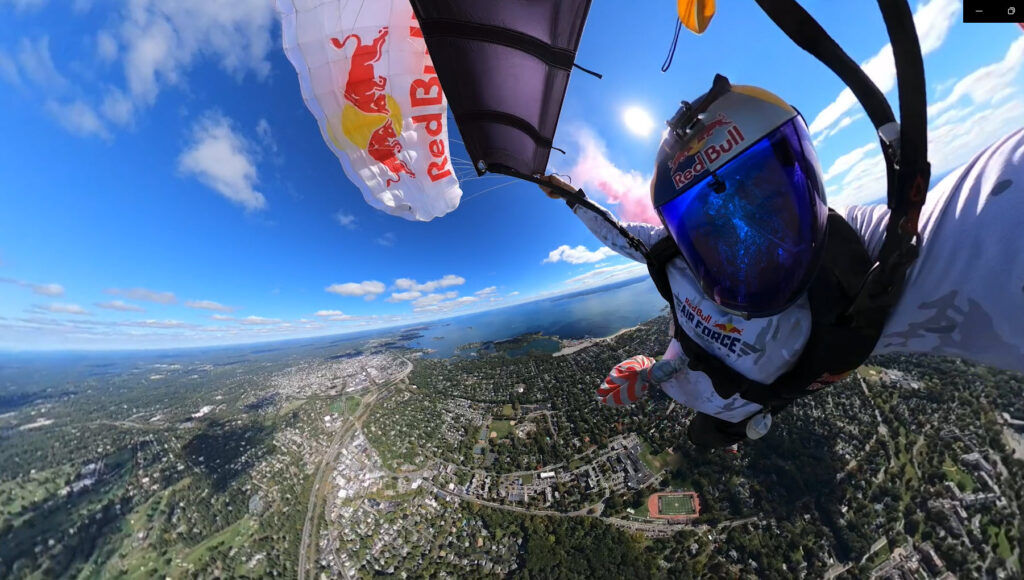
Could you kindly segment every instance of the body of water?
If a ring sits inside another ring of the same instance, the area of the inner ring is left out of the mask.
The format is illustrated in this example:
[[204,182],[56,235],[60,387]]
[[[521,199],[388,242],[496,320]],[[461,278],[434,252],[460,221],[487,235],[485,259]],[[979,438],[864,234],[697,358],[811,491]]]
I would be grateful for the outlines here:
[[644,278],[630,284],[580,295],[555,297],[432,323],[425,329],[419,331],[422,336],[408,343],[410,347],[434,350],[429,356],[436,358],[445,358],[455,355],[457,347],[465,344],[501,340],[535,332],[567,339],[610,336],[623,328],[631,327],[655,317],[667,310],[668,306],[649,279]]

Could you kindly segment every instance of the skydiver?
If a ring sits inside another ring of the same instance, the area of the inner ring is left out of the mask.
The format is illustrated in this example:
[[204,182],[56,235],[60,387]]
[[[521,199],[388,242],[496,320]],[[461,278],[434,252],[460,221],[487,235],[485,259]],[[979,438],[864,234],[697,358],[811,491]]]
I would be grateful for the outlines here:
[[[827,205],[821,169],[805,122],[797,110],[775,95],[757,87],[727,85],[727,90],[711,91],[679,110],[659,147],[651,187],[651,200],[662,224],[618,223],[608,210],[577,204],[556,189],[576,189],[553,175],[543,178],[556,188],[540,186],[550,197],[562,199],[605,246],[628,258],[650,264],[619,230],[623,229],[649,248],[670,248],[662,268],[671,296],[673,337],[661,363],[642,355],[618,364],[598,390],[599,401],[613,405],[631,404],[655,385],[697,413],[688,428],[688,439],[699,448],[725,447],[766,434],[774,415],[797,398],[839,381],[849,372],[806,375],[807,369],[842,368],[843,356],[867,345],[863,355],[895,352],[951,355],[1013,371],[1024,371],[1024,253],[1020,244],[1024,210],[1024,129],[1012,132],[942,179],[928,194],[920,215],[920,252],[897,303],[870,327],[851,330],[841,324],[844,311],[880,252],[890,212],[886,204],[849,206],[833,212]],[[705,111],[685,128],[674,124],[691,106]]]

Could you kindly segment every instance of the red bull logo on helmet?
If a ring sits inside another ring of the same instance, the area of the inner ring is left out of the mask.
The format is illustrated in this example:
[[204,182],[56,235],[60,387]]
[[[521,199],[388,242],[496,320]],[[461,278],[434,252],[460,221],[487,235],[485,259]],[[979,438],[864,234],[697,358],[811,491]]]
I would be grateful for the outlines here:
[[[739,127],[723,113],[719,113],[716,118],[706,124],[690,142],[688,146],[675,155],[669,165],[673,172],[672,179],[676,189],[681,189],[731,152],[738,149],[746,139]],[[708,145],[708,141],[721,129],[726,129],[725,137],[722,141]],[[688,159],[693,159],[693,163],[684,170],[678,170],[679,165]]]

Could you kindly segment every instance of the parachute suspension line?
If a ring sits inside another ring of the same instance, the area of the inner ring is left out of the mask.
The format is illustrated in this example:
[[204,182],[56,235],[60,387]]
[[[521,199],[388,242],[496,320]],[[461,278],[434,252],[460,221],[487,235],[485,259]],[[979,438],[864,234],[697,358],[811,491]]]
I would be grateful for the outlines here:
[[556,147],[552,145],[550,148],[552,150],[557,151],[564,155],[568,154],[566,152],[566,151],[558,147]]
[[465,203],[483,194],[507,186],[516,182],[509,180],[505,182],[497,185],[496,185],[475,193],[461,200],[461,203]]
[[583,67],[575,63],[574,62],[573,67],[581,71],[591,75],[599,79],[603,79],[603,75],[592,70]]
[[625,227],[578,191],[560,187],[550,182],[544,181],[538,176],[524,174],[509,167],[499,164],[491,164],[486,167],[486,171],[510,176],[525,180],[542,186],[558,190],[564,198],[589,209],[604,219],[622,235],[632,249],[646,259],[649,255],[649,250],[644,243],[628,231]]
[[682,25],[682,20],[677,18],[677,21],[673,37],[669,51],[663,64],[660,70],[664,73],[668,71],[673,61]]

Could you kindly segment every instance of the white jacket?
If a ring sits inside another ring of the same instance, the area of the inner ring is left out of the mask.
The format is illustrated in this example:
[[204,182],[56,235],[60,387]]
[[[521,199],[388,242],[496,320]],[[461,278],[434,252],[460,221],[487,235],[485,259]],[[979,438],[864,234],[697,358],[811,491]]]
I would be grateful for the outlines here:
[[[955,356],[1009,370],[1024,372],[1024,128],[1005,137],[944,178],[929,193],[918,223],[923,241],[919,257],[910,270],[905,291],[889,319],[874,353],[924,353]],[[809,337],[811,316],[806,296],[779,315],[746,321],[726,313],[705,297],[682,258],[675,258],[667,268],[680,325],[688,335],[743,376],[768,384],[795,365]],[[745,419],[762,408],[737,396],[724,400],[717,395],[705,373],[686,370],[661,385],[677,401],[699,411],[733,422]],[[876,257],[884,238],[889,211],[884,204],[836,209],[859,234],[872,257]],[[579,205],[573,211],[604,244],[623,256],[641,262],[645,261],[604,218]],[[627,222],[623,226],[649,247],[668,234],[662,226]],[[665,354],[667,359],[685,356],[674,338]]]

